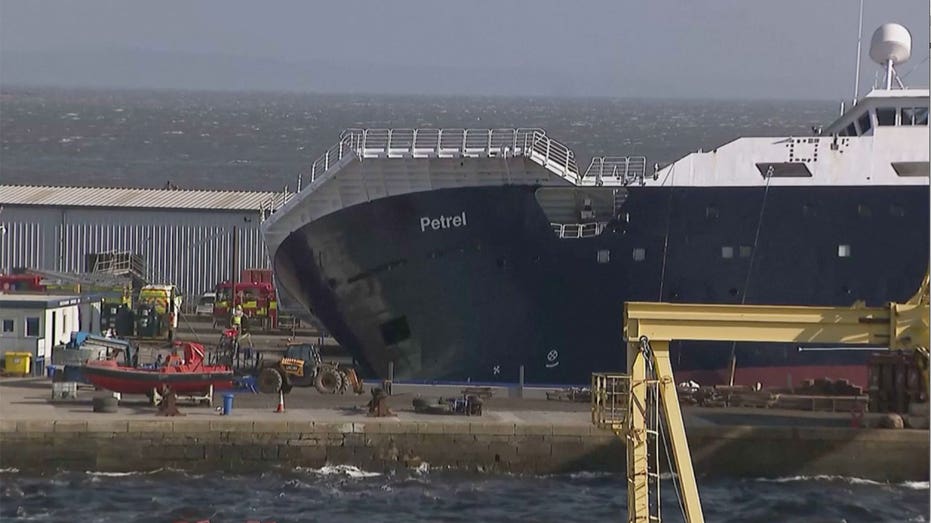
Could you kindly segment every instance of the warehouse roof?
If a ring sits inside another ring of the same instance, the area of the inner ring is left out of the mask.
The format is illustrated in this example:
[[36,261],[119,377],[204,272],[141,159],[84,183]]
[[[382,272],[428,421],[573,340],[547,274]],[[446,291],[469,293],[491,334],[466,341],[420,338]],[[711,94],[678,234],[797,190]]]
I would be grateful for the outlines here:
[[281,193],[250,191],[191,190],[89,187],[36,186],[26,185],[0,185],[0,205],[56,206],[71,207],[102,207],[219,210],[242,210],[257,211],[272,198],[281,197]]

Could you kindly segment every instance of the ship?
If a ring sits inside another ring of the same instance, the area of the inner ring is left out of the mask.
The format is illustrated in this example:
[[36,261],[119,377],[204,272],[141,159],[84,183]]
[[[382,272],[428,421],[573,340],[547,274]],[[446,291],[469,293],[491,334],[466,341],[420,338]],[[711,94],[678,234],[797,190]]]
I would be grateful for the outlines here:
[[[737,304],[850,305],[859,300],[872,304],[906,300],[914,293],[928,267],[929,237],[929,89],[905,88],[894,68],[910,56],[910,35],[903,26],[887,23],[874,33],[870,56],[883,66],[882,83],[849,104],[833,122],[804,136],[742,137],[709,150],[699,150],[661,167],[640,156],[598,156],[582,171],[572,150],[540,129],[350,129],[309,168],[309,182],[281,205],[267,209],[262,228],[282,301],[299,305],[320,321],[367,375],[397,380],[545,384],[587,384],[593,371],[624,370],[625,355],[621,324],[625,300]],[[845,347],[683,342],[670,347],[677,381],[783,386],[824,377],[865,385],[869,352]]]

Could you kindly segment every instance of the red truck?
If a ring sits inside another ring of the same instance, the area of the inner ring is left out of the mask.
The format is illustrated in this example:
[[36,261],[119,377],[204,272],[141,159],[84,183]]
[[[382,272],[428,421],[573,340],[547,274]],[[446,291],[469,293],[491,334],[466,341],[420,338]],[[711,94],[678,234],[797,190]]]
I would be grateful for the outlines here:
[[235,284],[235,291],[230,281],[224,281],[218,284],[215,289],[216,294],[213,311],[214,322],[223,325],[230,325],[232,308],[238,305],[242,307],[247,330],[270,330],[278,328],[278,311],[276,294],[271,275],[271,271],[267,269],[246,269],[241,272],[242,279]]

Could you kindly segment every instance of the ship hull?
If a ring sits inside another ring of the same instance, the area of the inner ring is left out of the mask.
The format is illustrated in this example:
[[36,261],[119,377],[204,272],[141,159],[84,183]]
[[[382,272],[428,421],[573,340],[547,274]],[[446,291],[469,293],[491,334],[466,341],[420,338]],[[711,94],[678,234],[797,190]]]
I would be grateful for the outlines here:
[[[592,238],[558,238],[536,196],[537,186],[509,185],[437,190],[389,197],[342,209],[304,225],[282,242],[274,257],[277,280],[314,313],[369,375],[385,376],[392,361],[395,379],[517,382],[522,366],[526,383],[587,383],[592,372],[624,369],[621,312],[625,301],[847,305],[861,299],[873,304],[906,299],[916,290],[928,263],[927,186],[865,187],[631,187],[617,219]],[[863,385],[867,352],[850,350],[801,350],[794,344],[674,343],[671,349],[677,380],[693,378],[702,383],[727,381],[732,356],[736,361],[736,382],[780,385],[816,377],[847,378]]]

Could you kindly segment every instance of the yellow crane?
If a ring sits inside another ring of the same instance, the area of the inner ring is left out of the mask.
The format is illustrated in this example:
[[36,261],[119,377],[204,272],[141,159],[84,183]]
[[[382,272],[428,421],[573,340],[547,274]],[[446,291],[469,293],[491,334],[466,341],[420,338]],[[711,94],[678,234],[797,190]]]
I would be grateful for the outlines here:
[[[892,350],[911,350],[920,361],[926,388],[928,382],[929,315],[929,278],[927,273],[917,294],[904,303],[890,303],[882,307],[866,307],[861,303],[846,307],[687,304],[626,302],[624,314],[624,337],[627,342],[627,374],[593,373],[592,390],[593,424],[610,429],[624,439],[627,451],[628,523],[648,523],[661,520],[659,497],[659,442],[664,424],[672,450],[670,464],[678,480],[681,505],[686,522],[693,523],[704,521],[669,355],[669,343],[673,340],[859,344],[888,347]],[[651,439],[654,444],[652,456],[650,452]]]

